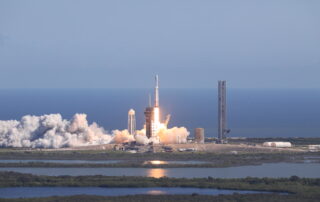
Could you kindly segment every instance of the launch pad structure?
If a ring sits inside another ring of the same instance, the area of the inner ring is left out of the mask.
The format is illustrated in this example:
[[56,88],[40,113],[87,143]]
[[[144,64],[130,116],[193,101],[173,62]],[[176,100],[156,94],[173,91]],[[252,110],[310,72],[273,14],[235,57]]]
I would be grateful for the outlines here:
[[154,102],[154,106],[151,106],[151,103],[149,99],[149,105],[145,110],[144,115],[145,113],[145,121],[146,135],[148,138],[152,138],[152,137],[156,138],[159,130],[162,126],[166,126],[165,124],[167,124],[168,120],[167,120],[164,125],[161,122],[160,117],[159,98],[159,78],[157,74],[155,77]]
[[145,120],[146,118],[145,122],[146,132],[146,136],[149,138],[153,136],[152,129],[152,120],[154,115],[153,110],[154,112],[153,107],[150,106],[146,108],[144,113],[145,115]]
[[[157,74],[155,77],[154,101],[154,106],[151,106],[151,102],[149,97],[149,105],[145,110],[144,112],[145,116],[145,122],[146,136],[149,138],[156,137],[159,130],[163,125],[160,120],[159,96],[159,78]],[[227,140],[226,136],[230,131],[227,127],[227,118],[226,85],[226,81],[224,80],[219,80],[218,83],[218,138],[216,143],[221,144],[226,144]],[[170,118],[170,114],[164,124],[165,128],[166,127],[169,121]]]
[[[149,106],[145,108],[144,114],[145,116],[145,131],[146,137],[154,143],[157,142],[161,142],[158,136],[158,132],[163,128],[167,128],[168,123],[170,119],[170,115],[168,115],[166,120],[162,124],[160,116],[159,93],[159,78],[157,74],[155,77],[154,100],[153,106],[151,106],[151,99],[149,94]],[[227,144],[227,139],[226,135],[231,131],[227,127],[227,119],[226,84],[226,80],[219,80],[218,83],[218,137],[216,143],[221,144]],[[130,110],[128,120],[128,129],[130,134],[134,134],[135,128],[135,119],[133,110]],[[205,139],[203,137],[199,139]],[[203,140],[199,142],[204,142]],[[204,132],[203,135],[204,137]]]
[[218,81],[218,139],[217,143],[223,144],[228,142],[226,136],[230,131],[231,130],[227,129],[226,108],[226,81]]

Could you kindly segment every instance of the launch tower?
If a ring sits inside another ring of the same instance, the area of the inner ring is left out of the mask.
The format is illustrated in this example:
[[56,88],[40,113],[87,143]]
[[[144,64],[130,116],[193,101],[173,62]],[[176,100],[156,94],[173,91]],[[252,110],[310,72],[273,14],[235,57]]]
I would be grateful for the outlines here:
[[231,131],[227,129],[226,118],[226,81],[218,81],[218,139],[217,143],[222,143],[220,144],[227,143],[226,136],[226,134],[230,132]]
[[146,108],[144,114],[145,114],[146,124],[145,122],[146,132],[146,136],[149,138],[153,136],[152,131],[153,131],[152,128],[153,117],[154,115],[153,110],[154,108],[149,106],[149,107]]
[[146,129],[146,135],[148,138],[156,136],[156,135],[159,130],[161,125],[160,120],[159,98],[159,79],[157,74],[155,77],[154,102],[154,107],[150,106],[150,102],[149,100],[149,105],[145,110],[144,115],[145,113],[146,125],[145,123]]

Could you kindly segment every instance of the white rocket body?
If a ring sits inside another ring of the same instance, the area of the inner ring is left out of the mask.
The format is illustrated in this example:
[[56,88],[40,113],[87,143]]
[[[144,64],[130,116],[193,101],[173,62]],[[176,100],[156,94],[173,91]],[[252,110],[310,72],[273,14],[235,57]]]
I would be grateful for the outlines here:
[[158,92],[159,88],[159,84],[158,75],[156,75],[155,78],[155,84],[156,82],[155,91],[155,98],[154,102],[155,100],[154,107],[159,107],[159,90]]

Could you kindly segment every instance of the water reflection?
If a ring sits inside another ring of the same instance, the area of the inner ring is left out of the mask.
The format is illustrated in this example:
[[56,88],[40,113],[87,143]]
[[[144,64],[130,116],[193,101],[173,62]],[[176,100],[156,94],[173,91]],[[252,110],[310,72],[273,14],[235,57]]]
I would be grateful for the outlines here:
[[167,171],[166,169],[156,168],[154,169],[148,169],[147,172],[147,176],[150,177],[159,178],[163,177],[167,175]]
[[150,160],[148,161],[144,161],[143,164],[157,165],[172,164],[203,164],[208,163],[210,162],[202,161],[170,161],[154,160]]
[[161,195],[166,194],[166,192],[162,190],[151,190],[146,193],[149,195]]
[[167,161],[156,160],[153,160],[149,161],[144,161],[143,165],[144,164],[148,164],[157,165],[169,164],[169,162]]
[[0,171],[11,171],[23,173],[27,173],[37,175],[47,175],[51,176],[66,175],[76,176],[91,175],[120,176],[146,176],[158,178],[163,176],[179,178],[201,178],[210,176],[216,178],[244,178],[249,176],[252,177],[291,177],[292,175],[296,175],[300,177],[313,178],[320,178],[320,163],[270,163],[256,166],[245,166],[221,168],[62,168],[64,167],[56,168],[24,167],[1,167]]

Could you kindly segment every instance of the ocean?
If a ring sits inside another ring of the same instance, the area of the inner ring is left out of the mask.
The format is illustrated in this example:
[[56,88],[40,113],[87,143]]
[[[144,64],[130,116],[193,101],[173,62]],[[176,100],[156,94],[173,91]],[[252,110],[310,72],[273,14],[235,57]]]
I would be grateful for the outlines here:
[[[60,113],[64,118],[69,119],[76,113],[86,113],[90,123],[94,122],[103,127],[108,131],[127,128],[128,109],[132,108],[136,111],[137,129],[142,128],[144,123],[144,108],[148,106],[148,94],[153,95],[153,89],[0,89],[0,120],[20,119],[23,115],[39,115],[55,113]],[[320,90],[302,89],[289,90],[253,89],[228,89],[227,96],[227,114],[228,126],[231,130],[230,137],[320,137]],[[217,136],[217,89],[160,89],[160,104],[162,119],[165,119],[165,114],[171,114],[171,120],[168,127],[185,126],[193,136],[194,127],[204,127],[207,138]]]

